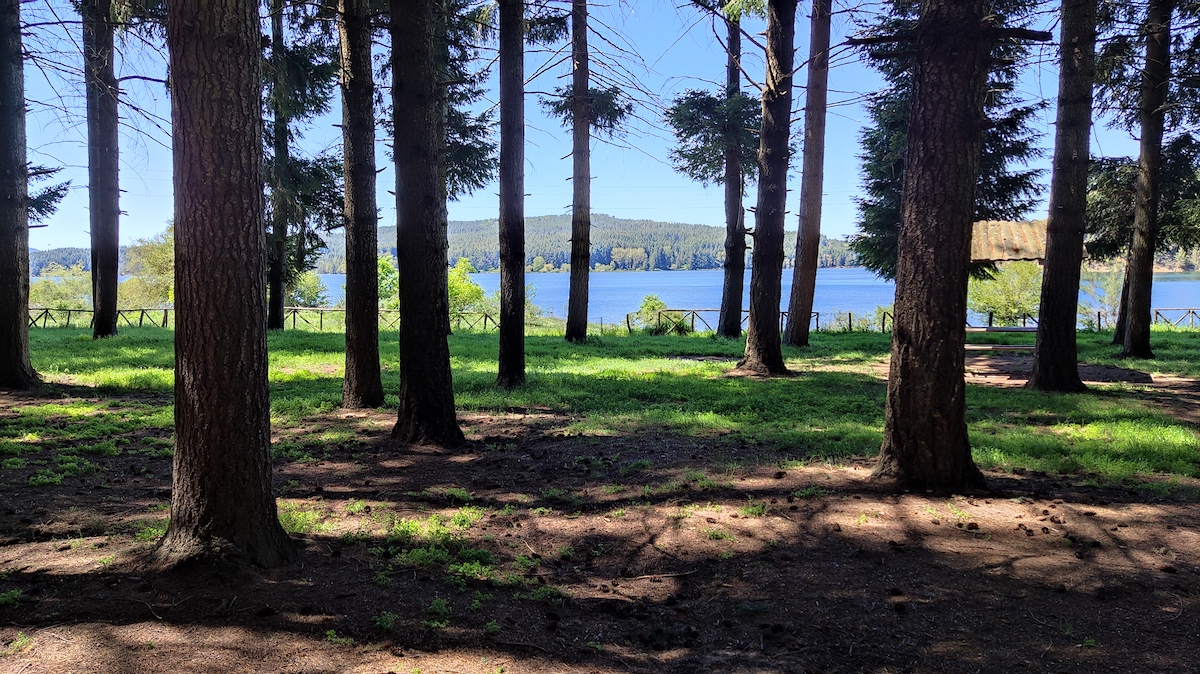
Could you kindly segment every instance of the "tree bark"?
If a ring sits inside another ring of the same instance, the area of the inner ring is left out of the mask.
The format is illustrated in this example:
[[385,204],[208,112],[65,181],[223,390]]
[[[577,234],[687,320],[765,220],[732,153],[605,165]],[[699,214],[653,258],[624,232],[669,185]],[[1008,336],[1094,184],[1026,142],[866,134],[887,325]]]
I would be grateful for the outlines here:
[[379,347],[378,246],[377,204],[376,200],[374,90],[371,56],[371,14],[369,0],[339,0],[339,31],[341,62],[342,123],[345,185],[343,218],[346,238],[346,351],[343,399],[343,408],[373,408],[384,404],[384,394],[381,381]]
[[972,460],[965,416],[964,347],[967,286],[976,178],[978,171],[991,40],[985,0],[930,0],[924,2],[915,33],[914,89],[901,212],[893,336],[887,394],[884,439],[874,477],[892,481],[897,488],[926,489],[984,488],[984,478]]
[[173,467],[173,499],[169,528],[153,554],[162,565],[173,565],[198,557],[235,553],[262,567],[283,564],[294,556],[294,547],[278,521],[272,486],[266,332],[263,311],[265,254],[260,37],[257,4],[251,0],[174,0],[167,25],[172,91],[175,249],[176,363],[175,404],[176,444]]
[[271,191],[271,228],[268,277],[268,311],[267,326],[269,330],[281,330],[285,328],[284,309],[288,199],[287,194],[287,174],[289,161],[288,130],[289,120],[284,108],[284,98],[288,90],[287,71],[284,65],[284,53],[283,0],[270,0],[271,38],[271,60],[274,65],[272,106],[273,128],[272,134],[273,166],[274,179]]
[[118,111],[119,89],[114,67],[114,27],[111,17],[111,0],[86,0],[82,4],[86,110],[88,136],[89,216],[91,248],[91,273],[93,296],[93,338],[117,335],[117,306],[119,251],[119,170]]
[[1157,243],[1162,145],[1170,68],[1171,21],[1175,0],[1150,0],[1146,28],[1146,63],[1143,74],[1139,108],[1141,120],[1140,151],[1134,215],[1134,231],[1127,266],[1129,290],[1125,331],[1121,357],[1154,358],[1150,342],[1151,304],[1154,258]]
[[500,81],[500,157],[499,184],[500,317],[497,385],[510,390],[525,383],[525,266],[524,219],[524,0],[499,0]]
[[25,106],[23,68],[23,52],[20,18],[20,0],[0,0],[0,120],[6,120],[0,126],[0,388],[15,389],[29,389],[37,383],[37,376],[31,365],[28,338],[30,274],[29,270],[28,183],[25,125]]
[[[742,147],[740,141],[739,129],[726,128],[724,191],[726,223],[724,278],[717,333],[726,338],[739,338],[742,332],[741,323],[746,243],[743,200],[745,188],[741,159]],[[741,30],[739,21],[727,18],[727,74],[726,92],[727,100],[732,99],[740,93]]]
[[762,94],[762,122],[759,153],[759,178],[752,262],[749,316],[745,354],[737,367],[749,371],[770,374],[787,374],[780,345],[780,309],[787,171],[789,162],[789,139],[793,76],[793,49],[796,0],[768,0],[766,84]]
[[590,263],[590,129],[589,66],[587,36],[588,16],[587,0],[572,0],[571,35],[573,71],[572,129],[573,187],[570,283],[565,337],[569,341],[578,342],[586,340]]
[[447,218],[445,182],[441,174],[439,158],[445,145],[439,77],[435,68],[434,25],[435,0],[390,0],[391,19],[394,128],[398,131],[395,143],[398,253],[401,309],[400,342],[400,407],[392,438],[403,442],[455,447],[464,441],[455,413],[448,341]]
[[828,58],[831,24],[831,0],[814,0],[811,19],[810,50],[806,95],[804,141],[802,153],[802,169],[799,214],[799,229],[796,246],[794,272],[789,300],[788,319],[784,342],[791,346],[808,346],[817,271],[821,224],[829,63]]
[[1093,0],[1064,0],[1061,11],[1060,68],[1055,147],[1053,165],[1037,338],[1032,373],[1026,387],[1045,391],[1078,392],[1086,390],[1079,374],[1077,360],[1077,325],[1078,298],[1086,223],[1086,206],[1093,91],[1097,1]]

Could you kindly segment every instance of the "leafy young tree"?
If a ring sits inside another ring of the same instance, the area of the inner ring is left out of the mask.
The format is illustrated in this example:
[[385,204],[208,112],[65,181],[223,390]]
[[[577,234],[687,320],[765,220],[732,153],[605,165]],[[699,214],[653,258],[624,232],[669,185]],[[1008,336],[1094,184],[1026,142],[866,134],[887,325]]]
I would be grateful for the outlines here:
[[[913,57],[905,53],[873,52],[882,58],[871,59],[889,85],[871,98],[867,107],[871,123],[861,135],[864,197],[858,199],[859,233],[852,238],[852,246],[862,265],[889,279],[895,278],[901,207],[913,91]],[[1040,155],[1033,121],[1040,105],[1021,103],[1012,91],[1018,75],[1017,63],[1029,52],[1025,46],[1005,40],[994,49],[985,105],[988,123],[983,135],[973,220],[1021,220],[1038,204],[1042,191],[1041,170],[1027,168],[1028,162]],[[888,14],[868,32],[868,37],[911,33],[917,21],[917,0],[894,0],[886,5]],[[1001,21],[1011,21],[1026,15],[1038,4],[1032,0],[1000,0],[992,9]],[[974,273],[986,273],[986,267],[975,267]]]
[[1023,317],[1038,315],[1040,288],[1042,284],[1042,269],[1036,262],[1015,261],[1002,264],[996,273],[987,279],[971,278],[968,285],[967,308],[974,313],[992,317],[995,325],[1004,326],[1018,325]]
[[23,67],[23,50],[20,13],[20,0],[0,0],[0,120],[5,120],[0,126],[0,388],[27,389],[36,384],[37,376],[31,365],[28,338],[29,278],[29,206],[25,126],[25,101]]
[[286,300],[290,306],[305,307],[323,307],[328,306],[328,287],[324,285],[319,276],[310,271],[299,274],[293,283],[289,285]]
[[55,262],[50,262],[42,267],[37,280],[31,281],[29,298],[30,306],[38,308],[67,309],[91,309],[93,305],[92,293],[93,289],[89,273],[80,262],[66,267]]
[[281,565],[294,557],[294,547],[278,521],[271,481],[270,405],[267,381],[264,194],[263,190],[262,65],[257,1],[237,0],[215,3],[203,0],[175,0],[168,18],[169,65],[172,76],[172,148],[174,163],[176,309],[175,446],[170,524],[153,554],[161,565],[172,566],[195,558],[233,553],[259,566]]

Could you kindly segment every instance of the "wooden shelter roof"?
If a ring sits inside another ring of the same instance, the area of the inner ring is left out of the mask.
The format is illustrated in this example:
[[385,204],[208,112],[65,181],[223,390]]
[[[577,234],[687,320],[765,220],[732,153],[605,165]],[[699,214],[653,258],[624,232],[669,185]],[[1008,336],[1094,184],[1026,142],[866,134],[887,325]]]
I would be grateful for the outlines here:
[[1045,244],[1047,223],[1045,219],[1028,221],[981,221],[973,223],[971,246],[971,262],[994,262],[1020,260],[1041,261],[1045,256]]

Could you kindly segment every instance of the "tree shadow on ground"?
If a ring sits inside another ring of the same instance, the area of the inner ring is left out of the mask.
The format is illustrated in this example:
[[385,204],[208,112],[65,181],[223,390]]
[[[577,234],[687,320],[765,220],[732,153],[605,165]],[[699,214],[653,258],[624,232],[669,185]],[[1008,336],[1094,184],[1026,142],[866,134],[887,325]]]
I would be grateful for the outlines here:
[[[493,449],[478,441],[464,452],[391,446],[378,431],[365,447],[336,447],[322,462],[281,464],[292,522],[313,512],[296,565],[263,572],[232,564],[200,565],[164,575],[139,566],[151,543],[138,541],[129,519],[158,521],[161,494],[110,483],[115,501],[77,499],[75,512],[63,500],[37,514],[31,494],[5,494],[29,521],[4,527],[3,590],[21,592],[15,605],[0,609],[6,641],[21,629],[37,645],[9,661],[43,669],[54,662],[118,672],[174,669],[180,671],[387,671],[496,671],[758,671],[1193,671],[1200,605],[1196,506],[1158,502],[1152,493],[1086,486],[1065,478],[989,475],[1005,495],[987,498],[888,493],[866,481],[866,460],[776,468],[766,451],[704,451],[683,438],[651,434],[615,439],[597,448],[586,438],[513,438],[518,447]],[[67,520],[91,521],[75,533],[52,533]],[[586,451],[618,459],[592,463]]]

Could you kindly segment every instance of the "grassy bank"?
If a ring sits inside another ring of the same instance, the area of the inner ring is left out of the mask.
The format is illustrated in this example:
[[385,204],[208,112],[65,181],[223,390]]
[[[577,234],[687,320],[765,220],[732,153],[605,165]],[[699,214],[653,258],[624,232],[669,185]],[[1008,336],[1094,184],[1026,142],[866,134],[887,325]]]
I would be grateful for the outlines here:
[[[535,411],[560,418],[565,433],[601,437],[660,432],[693,439],[700,445],[736,446],[749,443],[776,448],[781,462],[873,455],[881,442],[885,386],[882,375],[890,338],[879,333],[819,333],[812,348],[784,350],[795,378],[761,379],[728,376],[744,344],[702,336],[605,336],[574,346],[551,334],[528,337],[528,386],[510,393],[495,388],[497,335],[463,332],[450,338],[457,403],[462,412]],[[116,338],[95,342],[84,329],[33,330],[31,337],[35,367],[66,397],[62,401],[24,406],[0,422],[0,448],[9,466],[36,458],[57,474],[115,451],[169,452],[173,350],[173,331],[149,327],[125,330]],[[1184,421],[1172,418],[1133,385],[1120,383],[1087,395],[1048,395],[1016,389],[968,386],[968,419],[977,462],[988,468],[1094,474],[1098,480],[1123,480],[1153,474],[1200,478],[1200,435]],[[297,446],[320,445],[322,438],[304,436],[303,420],[335,409],[340,403],[344,340],[342,334],[287,331],[269,336],[272,407],[274,426]],[[1079,344],[1084,362],[1200,377],[1200,332],[1166,331],[1155,335],[1156,361],[1117,361],[1108,335],[1083,333]],[[396,333],[384,333],[381,348],[386,388],[398,388]]]

